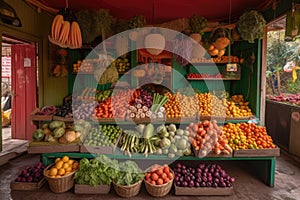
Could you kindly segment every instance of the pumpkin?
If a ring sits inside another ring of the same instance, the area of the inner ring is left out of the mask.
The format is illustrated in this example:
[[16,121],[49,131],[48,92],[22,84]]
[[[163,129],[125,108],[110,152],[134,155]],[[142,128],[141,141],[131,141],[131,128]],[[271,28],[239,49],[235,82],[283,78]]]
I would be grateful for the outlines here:
[[224,37],[222,38],[217,38],[215,42],[212,44],[219,50],[220,50],[225,48],[229,45],[230,41],[228,38]]
[[158,55],[164,50],[166,42],[164,36],[160,34],[148,34],[145,38],[144,43],[146,50],[152,55]]

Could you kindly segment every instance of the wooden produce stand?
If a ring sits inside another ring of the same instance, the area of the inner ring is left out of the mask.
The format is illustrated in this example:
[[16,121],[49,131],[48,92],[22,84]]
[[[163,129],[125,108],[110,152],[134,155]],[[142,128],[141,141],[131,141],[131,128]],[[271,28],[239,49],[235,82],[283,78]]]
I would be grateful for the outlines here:
[[[260,81],[261,41],[257,40],[253,45],[242,43],[236,46],[232,45],[231,53],[237,55],[244,50],[246,51],[251,48],[257,60],[254,64],[251,83],[243,88],[241,83],[248,79],[249,69],[240,67],[236,77],[239,78],[219,79],[206,81],[206,79],[192,80],[187,80],[193,88],[205,92],[212,90],[224,90],[232,95],[237,94],[241,94],[248,97],[252,111],[256,116],[260,116],[259,102],[260,98],[260,91],[257,85]],[[256,173],[265,184],[274,188],[275,174],[275,162],[280,150],[277,148],[270,150],[243,150],[235,151],[229,155],[217,155],[210,154],[206,157],[200,158],[193,156],[186,156],[178,157],[177,160],[184,161],[248,161],[253,163],[253,168],[258,172]],[[94,158],[100,153],[106,153],[108,157],[123,160],[129,158],[118,152],[113,153],[105,151],[94,151],[94,153],[90,153],[80,146],[81,152],[40,152],[43,164],[47,165],[53,162],[55,158],[66,155],[73,159],[88,158]],[[68,92],[72,94],[73,86],[77,88],[75,79],[80,79],[80,83],[84,84],[77,87],[94,87],[97,83],[91,75],[82,75],[78,74],[78,78],[71,73],[68,80]],[[195,67],[204,73],[212,68],[212,64],[201,63],[201,65],[193,64],[193,66],[183,67],[174,59],[172,59],[172,68],[183,74],[190,73],[191,68]],[[165,155],[149,155],[146,159],[143,155],[137,154],[133,154],[131,158],[137,161],[143,161],[159,162],[172,160]],[[168,80],[171,81],[172,90],[176,90],[185,87],[185,83],[181,79],[183,78],[171,74]],[[199,120],[196,115],[195,117],[183,120],[175,118],[166,119],[166,124],[174,123],[178,125],[183,124],[187,126],[190,122],[205,119],[200,117]],[[252,118],[248,117],[238,119],[225,117],[220,120],[221,123],[234,123],[247,122]],[[70,50],[71,59],[74,64],[79,59],[83,59],[77,51],[89,52],[91,49],[80,49],[78,50]],[[130,56],[131,58],[131,68],[135,67],[138,61],[137,51],[132,51]],[[100,124],[116,124],[115,120],[109,119],[102,119],[100,120],[94,120],[93,123]],[[136,79],[131,76],[120,75],[130,83],[134,89],[137,85]],[[228,195],[232,194],[232,188],[226,188],[219,193],[223,195]],[[226,63],[218,63],[217,68],[224,71],[226,67]],[[186,195],[191,192],[182,191],[177,187],[177,195]],[[201,195],[205,194],[210,195],[215,193],[208,189],[204,189]],[[125,124],[131,124],[125,119],[117,123]],[[105,86],[101,89],[108,89]],[[135,46],[134,41],[131,45]]]

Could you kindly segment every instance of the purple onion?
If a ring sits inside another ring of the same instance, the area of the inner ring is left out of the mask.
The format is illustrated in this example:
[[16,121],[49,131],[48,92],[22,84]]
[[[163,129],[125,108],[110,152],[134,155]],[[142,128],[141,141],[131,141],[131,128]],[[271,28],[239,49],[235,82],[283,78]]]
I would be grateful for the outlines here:
[[184,165],[183,164],[181,168],[183,169],[186,169],[186,166]]
[[203,182],[207,182],[208,179],[206,179],[208,178],[203,176],[202,179]]
[[232,177],[229,179],[231,183],[235,182],[235,178],[233,177]]
[[230,183],[226,183],[227,188],[228,187],[232,187],[232,184]]
[[208,187],[212,187],[212,182],[207,182],[206,185]]
[[191,180],[189,183],[189,187],[194,187],[195,183],[194,185],[194,181]]
[[24,177],[22,177],[21,182],[26,182],[26,178]]
[[212,182],[213,179],[210,175],[207,179],[208,182]]
[[179,181],[177,181],[176,184],[176,186],[181,186],[181,182]]
[[200,187],[201,186],[199,182],[196,182],[195,185],[195,187]]
[[201,183],[202,182],[202,178],[200,177],[199,176],[196,180],[196,182]]
[[200,165],[199,163],[199,168],[202,169],[206,168],[205,167],[205,164],[201,163]]
[[202,169],[200,168],[196,168],[196,172],[198,173],[202,173]]
[[220,182],[219,185],[221,187],[226,187],[226,183],[222,182]]
[[27,182],[32,182],[33,179],[30,175],[27,179]]
[[206,183],[204,181],[202,182],[201,183],[201,187],[206,187]]
[[207,172],[210,170],[208,168],[204,168],[204,172],[208,173]]
[[188,182],[184,181],[183,180],[182,185],[183,187],[187,187],[188,186]]
[[175,182],[179,181],[179,177],[177,175],[174,179]]
[[185,176],[185,181],[189,182],[190,180],[191,182],[191,178],[189,176]]
[[201,176],[207,177],[208,174],[205,172],[201,174],[203,175]]
[[220,176],[221,175],[217,172],[216,172],[212,175],[216,178],[219,178]]
[[217,178],[215,178],[214,181],[215,183],[219,183],[221,181]]
[[201,177],[201,173],[196,173],[195,176],[197,177]]
[[183,176],[182,175],[179,179],[179,181],[183,182],[185,180]]
[[214,182],[212,186],[215,188],[219,187],[218,186],[218,183]]

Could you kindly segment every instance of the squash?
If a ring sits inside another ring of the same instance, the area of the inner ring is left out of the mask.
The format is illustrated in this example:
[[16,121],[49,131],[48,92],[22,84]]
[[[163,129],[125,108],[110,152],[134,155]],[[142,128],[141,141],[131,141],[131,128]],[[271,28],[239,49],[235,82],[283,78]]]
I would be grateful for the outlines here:
[[152,55],[158,55],[164,50],[166,42],[164,36],[160,34],[148,34],[145,38],[144,43],[146,50]]

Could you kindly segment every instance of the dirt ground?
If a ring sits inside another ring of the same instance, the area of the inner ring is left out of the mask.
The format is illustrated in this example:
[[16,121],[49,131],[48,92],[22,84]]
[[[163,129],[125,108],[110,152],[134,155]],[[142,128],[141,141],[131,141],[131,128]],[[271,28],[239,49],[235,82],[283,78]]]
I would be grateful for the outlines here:
[[[249,170],[249,166],[242,161],[221,161],[221,164],[230,175],[236,178],[236,181],[234,185],[234,194],[230,196],[175,196],[173,188],[170,194],[160,199],[173,200],[199,199],[203,200],[207,199],[212,200],[257,200],[296,200],[300,199],[300,171],[299,164],[285,154],[281,153],[281,156],[277,158],[276,163],[275,187],[273,188],[266,185]],[[52,193],[46,183],[41,189],[34,191],[10,191],[10,182],[15,178],[17,174],[24,166],[33,165],[39,161],[40,157],[39,155],[30,155],[26,154],[20,157],[19,157],[0,167],[0,200],[11,200],[9,199],[18,200],[41,200],[39,199],[48,200],[52,199],[63,200],[69,200],[86,199],[90,200],[99,199],[105,199],[110,200],[119,198],[112,188],[108,195],[82,195],[74,194],[73,189],[65,193],[59,194]],[[141,200],[142,199],[155,199],[148,195],[144,187],[143,187],[139,194],[139,195],[131,199]]]

